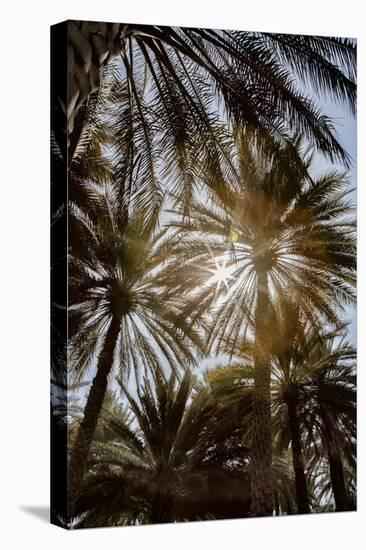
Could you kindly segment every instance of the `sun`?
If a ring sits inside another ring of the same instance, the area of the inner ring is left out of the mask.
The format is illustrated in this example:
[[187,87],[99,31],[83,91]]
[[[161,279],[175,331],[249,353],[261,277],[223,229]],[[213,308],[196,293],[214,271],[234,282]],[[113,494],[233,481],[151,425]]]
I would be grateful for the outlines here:
[[210,282],[217,283],[218,289],[223,283],[228,289],[228,280],[232,278],[232,273],[233,269],[232,266],[227,266],[225,261],[221,263],[215,261],[215,265],[214,269],[210,270],[212,274],[210,278]]

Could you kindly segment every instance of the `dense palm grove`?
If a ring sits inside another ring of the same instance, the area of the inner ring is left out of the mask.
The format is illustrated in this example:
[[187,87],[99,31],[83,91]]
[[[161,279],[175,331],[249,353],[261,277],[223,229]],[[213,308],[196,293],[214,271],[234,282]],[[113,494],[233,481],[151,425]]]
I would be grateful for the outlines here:
[[[61,430],[68,429],[70,511],[66,523],[78,527],[136,524],[348,510],[356,509],[356,350],[350,339],[346,314],[355,300],[356,271],[355,222],[347,171],[352,161],[338,140],[331,121],[322,110],[321,97],[355,110],[356,90],[356,47],[349,39],[79,22],[69,22],[69,104],[59,106],[67,114],[69,171],[68,206],[69,240],[68,349],[67,392],[61,381],[62,364],[54,363],[54,412]],[[56,129],[53,136],[53,155],[64,156]],[[320,172],[315,165],[323,156],[326,169]]]

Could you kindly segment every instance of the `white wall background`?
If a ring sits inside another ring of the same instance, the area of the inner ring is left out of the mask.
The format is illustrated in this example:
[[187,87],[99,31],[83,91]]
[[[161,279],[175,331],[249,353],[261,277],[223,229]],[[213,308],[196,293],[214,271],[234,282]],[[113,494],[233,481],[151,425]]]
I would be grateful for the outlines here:
[[[305,549],[358,549],[364,547],[366,514],[365,406],[366,284],[365,242],[366,238],[365,99],[366,34],[361,2],[357,0],[259,0],[255,2],[228,0],[135,0],[131,2],[106,0],[62,0],[58,2],[6,0],[1,6],[0,55],[1,80],[0,123],[1,154],[0,177],[0,420],[1,424],[0,439],[0,545],[7,550],[20,548],[57,549],[145,548],[154,549],[238,548]],[[49,233],[49,25],[67,18],[257,30],[350,36],[358,38],[359,50],[358,189],[359,215],[359,319],[358,323],[359,375],[359,512],[299,517],[215,522],[132,528],[115,528],[67,532],[48,524],[47,509],[49,493]]]

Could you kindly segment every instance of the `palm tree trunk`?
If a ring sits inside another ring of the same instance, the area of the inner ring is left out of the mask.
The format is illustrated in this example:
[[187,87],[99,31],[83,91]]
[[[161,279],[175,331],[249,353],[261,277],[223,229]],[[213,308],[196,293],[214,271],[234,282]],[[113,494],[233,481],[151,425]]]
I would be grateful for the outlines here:
[[253,413],[252,471],[251,476],[251,510],[253,516],[262,516],[273,515],[272,467],[272,445],[271,422],[270,395],[271,371],[268,343],[269,333],[269,301],[268,280],[267,271],[258,271],[257,276],[257,299],[255,315],[255,358]]
[[286,396],[286,401],[291,438],[293,466],[295,477],[295,483],[297,506],[297,510],[299,514],[306,514],[310,513],[309,495],[306,480],[303,455],[301,441],[300,429],[296,405],[296,396],[292,395]]
[[87,460],[106,392],[108,380],[113,364],[114,351],[117,341],[120,328],[120,321],[117,317],[113,317],[108,328],[104,342],[103,348],[99,356],[97,366],[97,371],[92,384],[84,411],[84,415],[77,433],[75,442],[71,453],[69,467],[69,498],[70,516],[73,517],[78,491],[86,468]]
[[329,420],[325,410],[322,414],[326,442],[326,446],[330,471],[331,482],[335,503],[336,511],[345,511],[350,510],[349,500],[348,498],[345,481],[344,470],[340,453],[336,443],[331,429],[329,424]]

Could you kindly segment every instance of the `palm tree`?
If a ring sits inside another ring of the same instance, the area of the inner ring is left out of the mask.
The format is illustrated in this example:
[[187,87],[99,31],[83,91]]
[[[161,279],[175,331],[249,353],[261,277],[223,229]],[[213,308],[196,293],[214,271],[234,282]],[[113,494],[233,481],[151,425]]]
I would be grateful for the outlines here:
[[302,319],[297,305],[287,303],[280,306],[280,312],[277,316],[277,329],[273,339],[272,354],[272,404],[273,424],[275,428],[277,444],[280,449],[285,450],[291,445],[292,462],[295,478],[297,512],[301,514],[310,513],[311,509],[308,483],[305,471],[306,461],[303,448],[304,432],[301,420],[301,407],[304,391],[304,383],[309,375],[308,348],[309,343],[306,337],[306,331],[312,330],[312,325]]
[[103,187],[90,184],[85,191],[89,194],[88,204],[92,205],[93,218],[75,204],[71,204],[69,210],[70,239],[69,276],[69,365],[75,376],[81,378],[90,370],[94,375],[83,416],[70,457],[70,473],[71,507],[84,470],[108,383],[108,378],[114,367],[118,365],[122,376],[127,379],[132,368],[138,378],[141,368],[155,370],[163,360],[166,368],[176,369],[176,364],[186,368],[195,363],[202,347],[201,339],[190,318],[181,315],[183,298],[166,298],[161,280],[161,271],[166,251],[161,245],[157,229],[158,211],[148,214],[136,197],[128,211],[120,206],[116,196],[116,188],[112,183]]
[[328,462],[330,483],[332,489],[336,512],[355,509],[354,496],[356,453],[356,376],[355,366],[356,349],[345,340],[345,334],[341,332],[323,332],[319,334],[313,334],[311,340],[312,347],[309,359],[310,366],[308,379],[304,381],[302,411],[303,420],[310,444],[314,446],[316,453],[315,458],[322,464],[324,456]]
[[[225,417],[231,416],[236,419],[240,419],[243,431],[243,441],[250,451],[252,447],[255,437],[256,426],[253,420],[254,404],[255,375],[253,358],[254,352],[254,345],[248,341],[239,345],[237,356],[227,364],[207,372],[207,378],[213,395],[220,409],[226,409]],[[291,514],[295,504],[295,497],[293,473],[287,451],[279,446],[274,446],[271,467],[271,477],[274,506],[276,515]],[[250,477],[255,476],[255,466],[251,458],[248,467]],[[278,426],[274,425],[274,429],[278,432]]]
[[[121,125],[128,133],[131,170],[142,157],[152,170],[156,140],[159,135],[160,150],[168,150],[175,167],[185,165],[189,156],[191,138],[199,136],[198,142],[207,145],[206,151],[215,167],[219,167],[218,158],[222,158],[221,146],[211,132],[212,123],[219,115],[218,103],[223,103],[226,119],[256,133],[258,139],[263,140],[268,134],[288,142],[288,128],[300,131],[323,153],[347,162],[347,156],[335,137],[331,123],[314,102],[303,91],[304,85],[313,87],[317,93],[325,93],[337,101],[345,101],[354,112],[356,89],[356,45],[351,39],[242,32],[141,25],[69,21],[67,25],[69,48],[68,71],[68,106],[61,105],[67,114],[71,153],[73,153],[84,130],[84,122],[100,91],[107,69],[118,60],[118,74],[125,99],[121,105]],[[296,78],[301,85],[295,85]]]
[[[350,509],[350,499],[347,494],[343,464],[346,460],[348,472],[354,471],[356,426],[355,417],[355,348],[345,341],[344,324],[334,330],[322,330],[301,318],[297,307],[286,304],[282,312],[282,318],[277,317],[276,347],[273,365],[272,401],[276,428],[279,433],[280,447],[286,447],[291,442],[296,485],[298,513],[308,513],[310,509],[310,498],[308,488],[310,476],[319,476],[318,467],[324,472],[324,456],[329,464],[329,472],[322,476],[324,481],[315,480],[315,496],[322,501],[323,491],[319,491],[319,486],[327,487],[326,475],[330,476],[330,483],[333,490],[337,511]],[[313,451],[306,460],[303,450],[304,446]]]
[[249,511],[249,482],[245,468],[248,450],[241,441],[242,429],[237,417],[223,415],[206,384],[198,384],[188,371],[180,380],[173,374],[168,378],[157,368],[137,389],[137,394],[134,398],[122,383],[128,406],[124,409],[118,400],[112,407],[104,409],[100,422],[104,427],[104,432],[100,431],[93,444],[90,456],[88,472],[75,509],[80,518],[79,526],[85,526],[154,523],[227,517],[246,517]]
[[311,484],[314,503],[312,507],[315,512],[353,511],[357,510],[357,491],[356,468],[356,444],[354,440],[349,448],[343,447],[344,454],[352,458],[352,460],[344,460],[342,465],[347,494],[347,507],[337,509],[335,502],[330,473],[329,465],[326,458],[317,456],[317,450],[314,449],[313,460],[309,463],[314,463],[315,467],[310,469],[310,473],[309,484]]
[[[271,346],[272,360],[271,396],[273,443],[272,478],[276,516],[296,509],[297,513],[309,513],[317,507],[324,507],[324,501],[329,502],[329,491],[336,495],[336,510],[349,510],[354,508],[355,458],[355,349],[344,341],[344,324],[334,330],[321,331],[301,316],[297,306],[287,303],[276,307],[276,334]],[[254,388],[254,345],[249,341],[239,343],[235,354],[238,358],[227,365],[209,372],[208,377],[216,399],[221,403],[225,403],[229,414],[237,418],[242,416],[246,445],[251,448],[254,425],[252,418],[252,404]],[[324,415],[324,409],[331,418],[334,434],[330,434]],[[319,380],[327,380],[327,390],[319,389]],[[291,463],[295,479],[284,473]],[[326,403],[319,403],[319,397],[325,394],[327,399]],[[289,486],[289,481],[295,488],[295,495]],[[329,462],[330,469],[326,467],[325,461]]]
[[[287,149],[279,149],[270,162],[248,147],[244,135],[238,134],[235,179],[223,184],[211,201],[195,200],[189,216],[173,222],[179,235],[176,240],[169,280],[178,293],[192,289],[193,294],[200,290],[196,300],[200,303],[198,315],[210,326],[208,339],[211,349],[230,353],[251,328],[254,335],[255,379],[254,422],[257,427],[252,450],[255,474],[252,478],[252,497],[253,513],[260,515],[272,514],[271,459],[271,439],[270,383],[271,379],[270,352],[270,336],[276,329],[272,313],[272,305],[275,300],[294,300],[309,320],[316,321],[319,316],[335,324],[343,305],[354,301],[355,270],[356,266],[354,219],[349,217],[352,210],[345,197],[348,193],[346,175],[335,170],[316,178],[309,177],[312,157],[308,151],[302,151],[305,170],[299,170]],[[294,145],[299,149],[302,143],[297,139]]]

